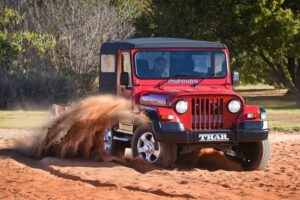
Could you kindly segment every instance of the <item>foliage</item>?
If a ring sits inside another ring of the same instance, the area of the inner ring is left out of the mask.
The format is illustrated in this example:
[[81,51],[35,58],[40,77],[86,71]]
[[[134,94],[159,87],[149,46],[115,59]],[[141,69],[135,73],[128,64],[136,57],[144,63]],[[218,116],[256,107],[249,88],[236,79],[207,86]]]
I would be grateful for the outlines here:
[[[28,71],[19,67],[23,67],[19,65],[14,65],[15,61],[22,59],[25,63],[32,58],[25,56],[29,50],[35,51],[41,56],[47,52],[45,51],[55,48],[56,42],[53,36],[48,34],[40,34],[33,32],[22,30],[21,27],[23,19],[17,11],[9,8],[5,8],[1,10],[0,21],[0,59],[1,57],[0,64],[1,69],[0,71],[1,83],[10,76],[15,76],[21,73],[25,73]],[[1,91],[0,95],[2,101],[3,99],[3,91],[5,88],[1,87]],[[4,82],[2,86],[6,84]]]
[[[235,1],[227,0],[219,1],[215,0],[211,1],[204,0],[200,1],[194,0],[176,0],[154,1],[147,0],[147,6],[142,13],[141,17],[136,21],[137,35],[183,37],[208,40],[219,41],[228,45],[231,50],[234,67],[239,67],[243,73],[242,76],[247,77],[250,71],[251,76],[261,75],[263,79],[255,79],[263,82],[271,82],[279,85],[281,84],[288,88],[296,95],[300,96],[300,42],[300,17],[298,4],[293,1],[275,0]],[[270,73],[274,78],[270,81]]]
[[1,74],[0,85],[0,107],[7,107],[7,103],[11,104],[15,103],[25,105],[27,101],[37,101],[36,103],[69,101],[73,98],[91,94],[98,77],[99,55],[99,48],[104,41],[126,38],[132,35],[135,30],[131,23],[138,11],[136,5],[139,5],[138,1],[130,0],[122,1],[100,0],[86,0],[72,1],[66,0],[60,1],[30,0],[18,1],[20,0],[4,0],[0,2],[1,12],[0,17],[0,55]]
[[50,102],[71,100],[69,99],[90,94],[98,80],[99,48],[104,41],[117,40],[135,36],[139,37],[154,36],[180,37],[223,42],[230,48],[232,68],[241,72],[242,83],[265,83],[287,88],[299,97],[300,81],[300,3],[294,0],[243,0],[239,1],[223,0],[83,0],[74,1],[66,0],[55,0],[51,1],[41,0],[1,0],[0,5],[0,107],[5,107],[7,102],[13,102],[17,99],[23,103],[28,99],[35,99],[39,101],[43,98]]
[[40,34],[33,32],[28,31],[20,30],[19,25],[22,23],[23,19],[17,11],[9,8],[5,8],[1,10],[0,21],[0,53],[2,60],[1,64],[3,68],[6,61],[6,65],[9,64],[8,60],[13,60],[21,53],[25,52],[29,48],[33,48],[37,50],[40,54],[44,54],[47,50],[55,47],[56,42],[53,36],[49,34]]
[[57,41],[57,45],[52,55],[54,64],[58,73],[67,76],[73,76],[80,88],[75,91],[77,96],[87,95],[92,89],[93,84],[98,77],[99,56],[98,51],[103,41],[127,38],[134,32],[134,28],[130,24],[131,17],[136,11],[132,0],[110,2],[109,0],[90,0],[70,1],[66,0],[60,1],[43,1],[38,4],[36,0],[32,0],[33,4],[27,9],[31,10],[25,16],[32,30],[49,32],[53,32]]
[[42,58],[50,50],[56,46],[56,41],[53,35],[33,32],[25,29],[24,26],[24,19],[18,11],[14,9],[5,7],[1,7],[0,12],[0,107],[6,107],[9,101],[14,101],[17,99],[21,100],[24,99],[24,88],[28,87],[24,83],[28,83],[28,78],[37,73],[40,78],[41,73],[37,71],[38,67],[31,67],[30,63],[38,61],[37,57]]

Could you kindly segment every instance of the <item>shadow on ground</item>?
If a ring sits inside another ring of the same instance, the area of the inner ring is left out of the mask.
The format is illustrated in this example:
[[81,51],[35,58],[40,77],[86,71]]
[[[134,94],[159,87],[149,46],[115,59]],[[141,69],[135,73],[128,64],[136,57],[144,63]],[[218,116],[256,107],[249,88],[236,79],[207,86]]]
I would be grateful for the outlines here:
[[[118,188],[119,186],[115,183],[99,179],[92,180],[87,178],[84,178],[79,175],[76,175],[62,172],[54,167],[52,166],[67,167],[87,167],[100,168],[98,169],[105,168],[123,167],[125,166],[118,163],[112,162],[96,162],[88,160],[74,159],[68,159],[52,158],[48,157],[41,160],[34,160],[30,158],[24,156],[18,152],[13,150],[5,150],[1,149],[0,152],[0,158],[10,158],[31,168],[42,170],[48,172],[52,175],[61,178],[74,181],[78,181],[89,184],[96,187],[101,187]],[[195,199],[195,197],[189,194],[176,194],[159,189],[156,188],[148,190],[141,187],[135,186],[125,186],[121,187],[130,191],[138,191],[157,195],[167,197],[176,198]],[[131,161],[133,162],[127,166],[133,164],[134,160]],[[160,170],[159,168],[155,168],[156,170]],[[140,165],[143,162],[139,162]],[[153,166],[151,170],[154,170]]]
[[[40,160],[37,160],[23,156],[22,154],[14,150],[6,149],[0,149],[0,157],[8,157],[26,165],[33,168],[37,168],[42,169],[47,171],[50,170],[49,166],[53,165],[61,167],[81,167],[106,168],[110,168],[122,166],[131,168],[140,173],[145,173],[150,172],[154,170],[167,170],[158,167],[153,166],[139,159],[126,158],[122,159],[116,159],[111,162],[103,162],[80,159],[78,158],[66,159],[51,157],[47,157]],[[241,171],[243,170],[241,166],[224,155],[224,153],[210,148],[208,149],[204,149],[180,156],[178,158],[173,168],[168,170],[192,170],[196,168],[211,171],[221,170],[232,171]]]

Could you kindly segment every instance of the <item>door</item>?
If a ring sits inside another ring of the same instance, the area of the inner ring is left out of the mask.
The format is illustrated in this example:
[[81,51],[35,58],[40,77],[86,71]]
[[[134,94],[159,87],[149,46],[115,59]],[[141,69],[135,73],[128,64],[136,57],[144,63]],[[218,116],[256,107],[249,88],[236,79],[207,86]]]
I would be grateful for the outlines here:
[[101,54],[100,68],[99,81],[99,90],[100,94],[112,94],[116,95],[117,93],[117,83],[116,62],[116,58],[115,54]]
[[[131,65],[130,52],[119,51],[118,56],[118,75],[117,86],[118,84],[117,90],[118,96],[120,96],[130,100],[132,102],[133,93],[132,74],[132,69]],[[133,134],[133,127],[134,121],[132,118],[128,118],[121,121],[119,123],[118,131],[129,134]],[[126,85],[120,85],[120,80],[121,72],[127,72],[129,76],[129,85],[125,86]],[[132,105],[132,110],[134,107],[132,103]]]

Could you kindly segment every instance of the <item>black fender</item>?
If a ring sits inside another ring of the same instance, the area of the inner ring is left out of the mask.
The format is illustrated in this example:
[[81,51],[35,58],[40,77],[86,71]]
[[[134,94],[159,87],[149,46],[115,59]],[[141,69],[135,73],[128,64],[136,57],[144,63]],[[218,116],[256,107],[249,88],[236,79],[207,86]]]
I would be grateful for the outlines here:
[[146,108],[142,110],[144,111],[144,112],[149,119],[153,122],[153,121],[157,121],[159,120],[157,112],[155,109],[147,108]]
[[238,143],[247,142],[256,142],[268,139],[269,129],[268,125],[268,121],[266,119],[266,113],[265,109],[261,108],[260,107],[260,112],[261,116],[265,115],[262,119],[255,121],[243,121],[237,124],[235,132],[236,132],[236,139]]

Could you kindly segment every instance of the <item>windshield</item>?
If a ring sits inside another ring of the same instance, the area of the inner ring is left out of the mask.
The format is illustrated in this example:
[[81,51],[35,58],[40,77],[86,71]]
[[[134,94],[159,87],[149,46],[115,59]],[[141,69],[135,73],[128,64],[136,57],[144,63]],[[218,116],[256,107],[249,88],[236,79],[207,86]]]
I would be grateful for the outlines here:
[[173,76],[177,74],[184,74],[194,78],[221,78],[227,76],[227,66],[226,57],[223,51],[202,51],[198,50],[188,51],[169,51],[147,50],[138,51],[135,55],[135,70],[138,77],[144,79],[156,78],[157,79],[164,78],[168,78]]

